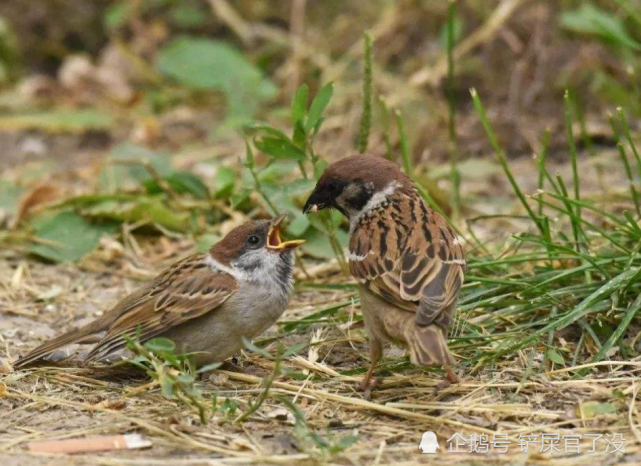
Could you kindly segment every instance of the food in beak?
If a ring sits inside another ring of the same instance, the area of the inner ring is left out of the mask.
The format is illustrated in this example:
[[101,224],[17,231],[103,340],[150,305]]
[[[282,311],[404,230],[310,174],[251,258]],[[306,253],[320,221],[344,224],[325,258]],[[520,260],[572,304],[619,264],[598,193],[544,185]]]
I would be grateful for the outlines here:
[[281,223],[285,217],[284,215],[277,218],[269,229],[267,243],[267,248],[271,250],[278,251],[289,249],[293,249],[298,247],[305,243],[305,240],[298,240],[282,241],[280,236],[281,230]]

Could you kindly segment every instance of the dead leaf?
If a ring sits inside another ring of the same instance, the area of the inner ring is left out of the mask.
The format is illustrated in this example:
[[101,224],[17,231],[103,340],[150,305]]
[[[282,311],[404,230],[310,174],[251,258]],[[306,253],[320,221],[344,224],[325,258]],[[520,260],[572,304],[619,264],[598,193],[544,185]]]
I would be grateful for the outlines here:
[[11,223],[10,228],[14,229],[19,225],[20,221],[28,217],[40,208],[55,201],[59,198],[59,190],[55,185],[49,184],[39,184],[26,193],[21,200],[16,214]]

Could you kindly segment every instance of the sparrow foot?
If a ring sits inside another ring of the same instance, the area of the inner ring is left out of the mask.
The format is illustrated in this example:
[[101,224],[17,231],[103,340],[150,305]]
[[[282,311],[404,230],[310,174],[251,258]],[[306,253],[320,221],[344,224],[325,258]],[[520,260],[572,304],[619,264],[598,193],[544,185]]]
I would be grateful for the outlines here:
[[359,386],[360,390],[363,391],[363,396],[365,400],[370,401],[372,392],[379,384],[379,379],[370,377],[363,380]]
[[449,365],[445,365],[444,367],[446,374],[445,378],[435,387],[435,392],[437,393],[447,388],[453,384],[459,383],[460,379],[454,370]]

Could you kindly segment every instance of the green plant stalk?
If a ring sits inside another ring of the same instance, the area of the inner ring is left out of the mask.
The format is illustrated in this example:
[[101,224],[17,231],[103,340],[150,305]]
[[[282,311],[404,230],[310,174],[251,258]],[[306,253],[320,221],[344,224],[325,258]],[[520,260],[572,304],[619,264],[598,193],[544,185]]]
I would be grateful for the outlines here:
[[493,147],[497,160],[505,173],[514,191],[521,203],[527,211],[528,215],[538,228],[542,235],[546,233],[537,216],[530,206],[524,194],[518,185],[509,167],[505,154],[499,144],[493,128],[486,115],[485,110],[476,90],[472,89],[470,91],[476,111],[481,121],[492,147]]
[[399,137],[401,149],[402,164],[403,170],[408,176],[412,177],[413,173],[410,150],[406,131],[404,121],[400,112],[398,110],[395,112],[396,118],[397,129]]
[[619,118],[621,124],[621,128],[625,137],[629,144],[633,154],[637,163],[638,171],[638,175],[641,179],[641,157],[638,151],[631,134],[627,120],[622,108],[618,106],[617,110],[617,114]]
[[585,340],[585,333],[582,332],[579,338],[572,360],[571,365],[572,367],[577,365],[578,358],[579,356]]
[[[566,135],[570,152],[574,190],[574,197],[578,202],[580,199],[580,182],[578,172],[577,152],[573,130],[573,102],[570,96],[569,90],[566,90],[564,96],[565,113]],[[581,223],[576,221],[576,216],[581,220],[582,214],[580,206],[576,206],[576,215],[571,216],[574,234],[575,232],[576,247],[578,252],[581,247],[581,243],[578,237],[578,232],[581,228]],[[586,269],[586,280],[589,284],[591,280],[591,276]],[[583,231],[583,235],[586,240],[586,245],[590,241]],[[563,180],[557,176],[560,186]]]
[[[542,138],[541,145],[541,149],[539,153],[536,158],[537,167],[538,171],[537,186],[538,191],[540,192],[538,198],[541,199],[543,195],[544,183],[546,172],[546,163],[548,150],[549,148],[551,132],[549,130],[545,130]],[[543,215],[543,205],[539,203],[538,213],[539,217]]]
[[[579,220],[586,226],[600,234],[602,236],[623,252],[625,254],[630,254],[631,251],[611,235],[597,225],[582,218]],[[569,216],[570,214],[569,210],[565,210],[559,206],[541,199],[533,199],[537,202],[543,203],[546,206],[561,213]],[[572,202],[566,199],[567,204]],[[561,199],[560,195],[557,199]],[[574,252],[576,255],[576,250]]]
[[245,421],[257,411],[269,397],[271,388],[275,380],[281,373],[281,358],[276,358],[274,368],[271,374],[265,378],[263,383],[264,387],[255,402],[250,403],[248,409],[242,414],[234,420],[234,424],[241,424]]
[[256,190],[262,198],[270,210],[272,215],[276,215],[278,213],[278,209],[276,207],[266,194],[263,189],[258,176],[253,167],[248,168],[252,177],[254,181],[254,185]]
[[[572,127],[573,123],[572,106],[572,102],[568,90],[566,90],[564,96],[565,112],[566,134],[570,153],[574,188],[574,196],[576,200],[580,200],[580,183],[578,174],[577,151]],[[577,216],[581,217],[581,211],[580,207],[577,207]]]
[[627,175],[630,190],[632,198],[634,202],[638,218],[641,217],[641,211],[639,203],[639,197],[635,187],[631,169],[623,144],[619,142],[617,146],[618,151],[625,169],[626,177]]
[[[581,242],[580,233],[582,231],[580,225],[581,220],[576,214],[576,212],[573,208],[572,204],[569,203],[569,195],[563,179],[560,174],[557,174],[557,181],[559,186],[561,190],[562,196],[560,200],[564,203],[571,221],[572,231],[574,239],[574,246],[578,254],[581,252],[580,243]],[[585,233],[583,235],[585,238]]]
[[[405,123],[399,110],[395,111],[397,128],[399,135],[401,147],[401,151],[403,171],[411,178],[419,193],[429,206],[445,218],[448,219],[448,216],[428,192],[413,175],[413,168],[411,160],[408,138],[405,129]],[[457,233],[461,234],[456,225],[451,224]]]
[[454,95],[454,72],[455,74],[453,53],[454,45],[454,23],[456,16],[456,0],[450,0],[448,8],[447,19],[447,71],[446,92],[448,103],[448,129],[450,144],[450,166],[452,191],[451,195],[452,213],[452,218],[456,224],[460,217],[460,173],[458,167],[458,144],[456,130],[456,103]]
[[372,45],[372,39],[370,33],[366,32],[364,35],[364,54],[363,77],[363,86],[362,90],[363,104],[363,109],[360,124],[357,147],[359,153],[363,153],[367,150],[372,120],[373,83],[373,68]]
[[388,161],[393,159],[393,150],[390,135],[391,131],[390,112],[384,99],[380,96],[378,96],[378,100],[380,111],[380,118],[383,128],[383,136],[385,144],[386,150],[385,157]]
[[[571,98],[570,101],[573,105],[572,106],[575,115],[578,122],[582,140],[587,150],[590,157],[592,158],[596,157],[593,141],[588,132],[584,115],[580,110],[579,105],[576,98]],[[603,173],[603,167],[601,162],[598,159],[594,161],[597,177],[598,186],[605,192],[605,187]]]

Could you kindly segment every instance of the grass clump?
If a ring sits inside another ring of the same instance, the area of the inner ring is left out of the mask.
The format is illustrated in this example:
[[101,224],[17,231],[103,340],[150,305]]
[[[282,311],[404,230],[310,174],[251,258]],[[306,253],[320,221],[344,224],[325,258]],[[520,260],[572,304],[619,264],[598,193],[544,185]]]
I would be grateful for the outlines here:
[[[477,368],[495,363],[528,348],[544,353],[550,364],[563,365],[569,360],[574,364],[581,361],[597,362],[614,357],[615,347],[620,357],[627,357],[625,338],[641,305],[638,297],[641,292],[641,256],[639,252],[641,237],[633,177],[625,153],[621,154],[622,168],[631,184],[631,195],[627,200],[632,211],[611,212],[607,208],[607,198],[582,196],[578,186],[580,162],[570,128],[567,133],[572,165],[573,186],[571,194],[560,175],[552,176],[546,168],[546,145],[537,160],[539,192],[532,196],[526,195],[517,182],[476,91],[472,89],[472,99],[505,176],[535,229],[514,236],[511,249],[501,257],[472,257],[460,313],[462,327],[457,337],[458,343],[473,344],[477,349],[471,356],[471,365]],[[571,109],[566,93],[566,113],[568,128],[572,125]]]

